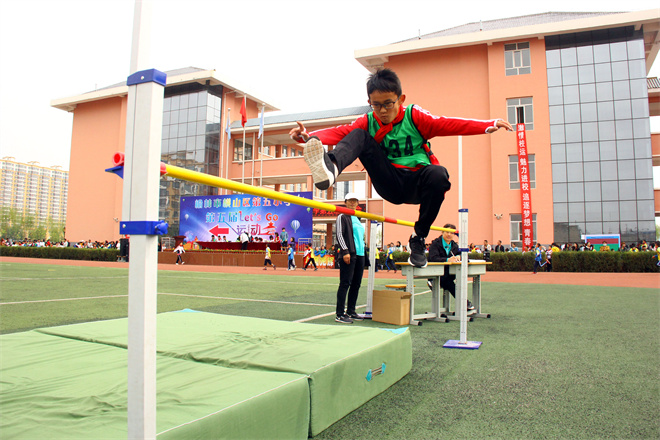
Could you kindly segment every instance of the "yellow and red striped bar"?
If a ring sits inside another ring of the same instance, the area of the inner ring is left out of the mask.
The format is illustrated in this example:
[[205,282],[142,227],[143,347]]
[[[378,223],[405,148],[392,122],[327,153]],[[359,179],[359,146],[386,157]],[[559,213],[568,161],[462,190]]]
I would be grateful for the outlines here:
[[[161,164],[161,173],[169,176],[173,178],[206,185],[214,187],[228,189],[240,193],[263,197],[303,206],[325,210],[331,212],[336,212],[376,221],[397,224],[412,227],[414,227],[414,222],[387,217],[360,211],[352,210],[347,208],[283,193],[269,189],[246,184],[219,177],[206,174],[162,163]],[[116,153],[112,160],[116,166],[123,165],[124,158],[122,153]],[[431,230],[441,231],[458,232],[454,229],[431,226]]]

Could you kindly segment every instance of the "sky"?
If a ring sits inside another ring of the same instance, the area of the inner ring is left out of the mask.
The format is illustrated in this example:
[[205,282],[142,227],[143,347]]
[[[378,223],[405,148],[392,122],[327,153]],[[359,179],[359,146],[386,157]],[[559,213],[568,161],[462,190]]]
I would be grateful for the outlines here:
[[[542,2],[505,0],[501,2],[478,0],[459,2],[416,0],[303,0],[153,0],[150,67],[162,71],[192,66],[216,71],[221,78],[287,113],[358,106],[366,103],[364,86],[368,73],[354,58],[354,51],[383,45],[468,23],[547,12],[582,12],[621,11],[622,4],[630,11],[658,8],[658,1],[634,0],[623,3],[586,0]],[[73,114],[50,107],[50,100],[78,95],[125,80],[130,71],[134,0],[0,0],[0,157],[9,156],[20,162],[38,161],[42,166],[59,166],[68,171]],[[660,76],[660,61],[656,60],[649,76]]]

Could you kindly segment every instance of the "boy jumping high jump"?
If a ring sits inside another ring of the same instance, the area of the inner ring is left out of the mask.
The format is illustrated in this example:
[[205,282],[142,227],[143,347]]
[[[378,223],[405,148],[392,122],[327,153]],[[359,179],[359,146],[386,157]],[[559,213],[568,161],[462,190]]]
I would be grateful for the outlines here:
[[[410,254],[409,263],[417,267],[425,267],[427,263],[425,255],[425,240],[444,200],[445,194],[451,187],[447,170],[441,166],[427,145],[427,140],[437,136],[471,135],[491,133],[501,128],[513,131],[512,125],[502,119],[484,120],[438,117],[416,105],[403,106],[405,99],[398,76],[391,69],[381,69],[369,76],[367,83],[368,101],[373,111],[361,116],[351,124],[315,131],[308,134],[301,122],[289,134],[295,142],[305,142],[304,157],[311,171],[315,186],[321,190],[325,190],[335,183],[337,176],[358,157],[362,162],[377,192],[386,200],[394,204],[420,204],[419,217],[409,240]],[[325,151],[324,145],[337,145],[330,153]]]

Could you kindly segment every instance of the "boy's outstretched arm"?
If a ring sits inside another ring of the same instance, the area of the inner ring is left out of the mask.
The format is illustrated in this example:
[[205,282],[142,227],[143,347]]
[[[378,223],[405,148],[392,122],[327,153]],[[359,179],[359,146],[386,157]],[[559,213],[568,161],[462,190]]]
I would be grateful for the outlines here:
[[500,129],[500,128],[504,128],[508,131],[514,131],[514,130],[511,124],[507,121],[500,119],[498,119],[494,127],[490,127],[486,130],[488,134],[496,131]]
[[413,121],[424,138],[429,139],[438,136],[477,135],[494,132],[502,128],[512,131],[515,129],[506,121],[501,119],[478,120],[477,119],[436,116],[419,106],[415,105],[412,112]]
[[289,131],[289,135],[291,138],[293,140],[300,143],[303,143],[307,141],[309,137],[308,133],[306,131],[304,124],[298,121],[296,121],[299,127],[295,127]]
[[308,134],[305,127],[301,122],[297,121],[298,127],[293,128],[289,133],[290,136],[294,141],[302,143],[306,142],[310,136],[318,137],[324,145],[336,145],[349,133],[353,130],[358,129],[368,130],[368,118],[366,114],[364,114],[351,123],[334,127],[315,130]]

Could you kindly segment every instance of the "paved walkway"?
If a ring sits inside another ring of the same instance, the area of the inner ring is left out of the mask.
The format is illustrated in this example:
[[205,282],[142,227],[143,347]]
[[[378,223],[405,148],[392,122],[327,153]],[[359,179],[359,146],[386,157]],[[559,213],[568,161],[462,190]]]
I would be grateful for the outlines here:
[[[482,278],[482,282],[524,283],[543,284],[592,285],[598,286],[655,288],[660,290],[660,273],[602,273],[540,272],[536,274],[529,272],[488,272]],[[315,276],[336,277],[338,280],[338,271],[333,269],[321,269],[315,271],[310,267],[306,272],[299,268],[294,271],[288,271],[284,268],[279,268],[274,271],[270,266],[266,272],[261,267],[211,266],[187,265],[158,264],[159,270],[171,270],[191,272],[206,272],[229,273],[258,275],[267,273],[281,275],[314,277]],[[18,263],[64,265],[95,267],[115,267],[128,268],[128,263],[103,262],[74,260],[37,259],[10,257],[0,257],[0,264],[9,262]],[[399,270],[395,273],[382,270],[375,274],[377,279],[399,279],[404,283],[404,279]]]

